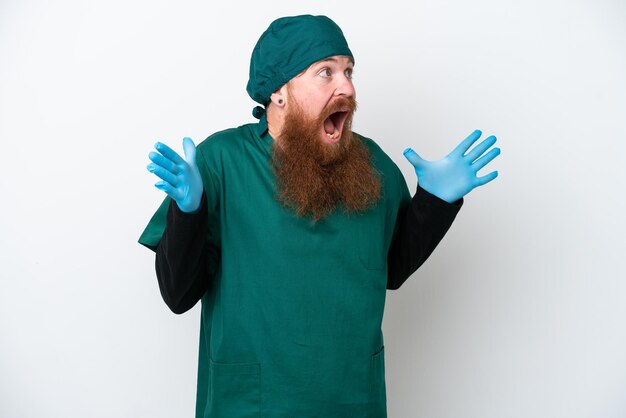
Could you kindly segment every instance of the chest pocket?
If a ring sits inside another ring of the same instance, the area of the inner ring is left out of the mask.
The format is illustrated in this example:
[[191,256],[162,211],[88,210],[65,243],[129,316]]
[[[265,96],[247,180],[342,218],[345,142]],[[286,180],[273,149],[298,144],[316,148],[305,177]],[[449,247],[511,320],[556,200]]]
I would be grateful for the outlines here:
[[218,418],[260,418],[260,363],[216,363],[210,360],[209,375],[209,390],[205,417]]

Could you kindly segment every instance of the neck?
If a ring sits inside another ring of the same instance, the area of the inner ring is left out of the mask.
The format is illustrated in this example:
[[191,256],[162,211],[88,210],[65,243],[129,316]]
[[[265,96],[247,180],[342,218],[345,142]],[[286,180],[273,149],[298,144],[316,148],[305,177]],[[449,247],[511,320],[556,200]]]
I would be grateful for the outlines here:
[[278,139],[283,127],[284,121],[284,112],[280,109],[273,106],[272,107],[271,103],[267,106],[266,113],[266,117],[268,129],[268,132],[273,139],[278,143]]

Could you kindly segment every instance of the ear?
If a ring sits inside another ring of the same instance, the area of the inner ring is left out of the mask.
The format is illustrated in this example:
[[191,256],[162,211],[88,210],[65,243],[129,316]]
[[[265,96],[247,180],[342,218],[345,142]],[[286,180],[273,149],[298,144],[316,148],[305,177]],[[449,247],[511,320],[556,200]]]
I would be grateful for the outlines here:
[[285,100],[286,94],[286,88],[287,87],[283,86],[281,88],[277,90],[271,95],[270,99],[272,103],[276,106],[281,108],[285,106],[286,98]]

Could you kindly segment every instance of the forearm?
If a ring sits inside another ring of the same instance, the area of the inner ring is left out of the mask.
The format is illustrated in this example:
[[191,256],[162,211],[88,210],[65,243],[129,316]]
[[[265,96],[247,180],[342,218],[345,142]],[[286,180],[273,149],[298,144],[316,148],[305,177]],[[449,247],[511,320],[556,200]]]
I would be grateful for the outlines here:
[[449,229],[463,203],[463,198],[451,203],[446,202],[418,186],[417,190],[410,203],[402,209],[398,215],[397,226],[388,254],[388,274],[387,289],[397,289],[427,260]]
[[174,313],[181,314],[192,308],[204,294],[208,288],[210,276],[208,272],[208,249],[206,243],[206,236],[208,220],[206,197],[203,193],[199,211],[192,213],[185,213],[180,210],[176,203],[172,200],[167,213],[166,227],[161,240],[156,250],[156,259],[155,264],[157,277],[161,294],[165,302]]

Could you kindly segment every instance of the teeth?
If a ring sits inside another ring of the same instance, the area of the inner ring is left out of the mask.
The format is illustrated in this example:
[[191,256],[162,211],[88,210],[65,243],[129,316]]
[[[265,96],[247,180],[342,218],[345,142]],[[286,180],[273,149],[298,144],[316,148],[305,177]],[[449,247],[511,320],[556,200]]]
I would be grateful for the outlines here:
[[327,133],[327,136],[332,139],[337,139],[339,136],[339,131],[335,128],[334,132],[331,134]]

